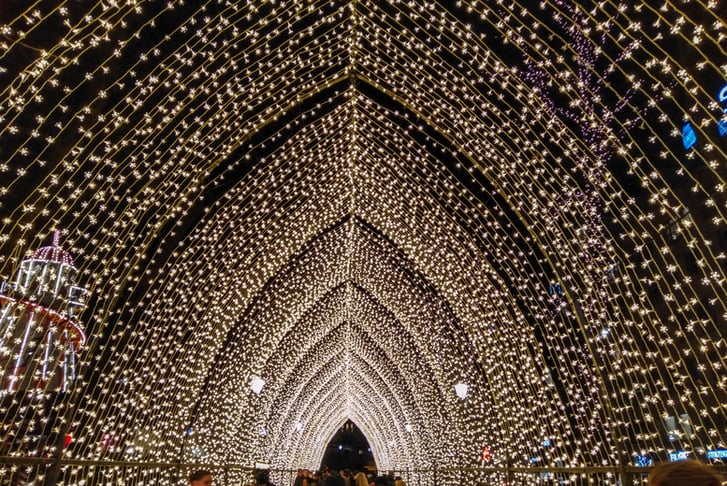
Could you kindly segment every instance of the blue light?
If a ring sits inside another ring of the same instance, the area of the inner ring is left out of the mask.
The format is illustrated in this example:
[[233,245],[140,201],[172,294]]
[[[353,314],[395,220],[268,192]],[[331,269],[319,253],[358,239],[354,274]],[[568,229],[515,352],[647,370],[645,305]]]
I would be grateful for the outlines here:
[[674,462],[688,459],[688,452],[680,450],[679,450],[674,453],[670,453],[669,456],[670,461]]
[[550,439],[545,439],[544,441],[543,439],[542,446],[545,447],[549,447],[551,446],[551,442]]
[[718,130],[720,136],[724,136],[727,135],[727,120],[723,119],[719,120],[717,124]]
[[727,459],[727,449],[717,449],[715,450],[708,450],[706,454],[707,458],[710,459]]
[[683,145],[686,150],[690,149],[696,145],[697,138],[693,128],[689,121],[685,121],[683,125],[682,130]]
[[564,295],[564,292],[560,284],[556,283],[551,283],[548,288],[549,294],[549,295],[553,296],[556,295],[560,295],[560,296]]
[[727,102],[727,84],[725,84],[720,90],[717,96],[718,101],[721,103]]
[[636,465],[642,467],[647,467],[652,465],[653,463],[653,459],[648,455],[638,455],[636,459]]

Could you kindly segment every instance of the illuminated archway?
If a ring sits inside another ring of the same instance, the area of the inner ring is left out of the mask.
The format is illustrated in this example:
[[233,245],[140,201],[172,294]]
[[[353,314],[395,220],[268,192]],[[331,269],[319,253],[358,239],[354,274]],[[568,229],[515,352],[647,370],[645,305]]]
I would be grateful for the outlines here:
[[[367,0],[286,2],[61,2],[3,2],[0,32],[0,272],[9,276],[59,229],[64,247],[74,258],[79,286],[91,290],[78,326],[88,335],[74,386],[64,391],[46,383],[36,403],[12,389],[2,399],[3,455],[47,458],[68,482],[109,473],[62,460],[140,461],[146,464],[207,460],[242,467],[261,460],[278,468],[313,467],[338,426],[350,418],[363,430],[382,469],[483,466],[510,467],[623,467],[723,450],[725,442],[725,315],[725,146],[723,40],[727,34],[722,12],[703,1],[664,4],[595,2],[382,2]],[[0,330],[21,340],[34,335],[12,319],[13,307],[31,286],[3,285]],[[177,471],[151,468],[130,477],[102,479],[130,484],[174,483]],[[454,394],[456,382],[469,385],[465,399]],[[258,391],[249,388],[253,376],[265,381]]]

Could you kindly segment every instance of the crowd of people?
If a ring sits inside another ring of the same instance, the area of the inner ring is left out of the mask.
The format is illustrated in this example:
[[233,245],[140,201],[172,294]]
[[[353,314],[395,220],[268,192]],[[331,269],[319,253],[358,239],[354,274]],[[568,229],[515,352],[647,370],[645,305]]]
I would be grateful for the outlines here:
[[[402,479],[393,475],[377,476],[360,471],[351,471],[347,469],[331,472],[327,467],[319,473],[304,469],[299,469],[292,486],[406,486]],[[190,476],[190,486],[212,486],[213,482],[212,472],[203,469],[193,472]],[[255,473],[255,484],[246,486],[276,486],[270,480],[268,471],[262,470]]]
[[372,474],[368,474],[364,471],[352,471],[348,469],[342,469],[331,472],[328,468],[324,468],[320,473],[304,469],[299,469],[293,486],[406,486],[401,477],[396,477],[392,475],[378,476]]
[[[648,479],[648,486],[724,486],[727,482],[715,470],[697,461],[691,460],[663,463],[654,468],[650,473]],[[379,476],[368,475],[363,471],[352,472],[345,469],[332,472],[325,468],[321,473],[300,469],[292,486],[406,486],[400,477],[395,477],[391,475]],[[190,486],[212,486],[213,482],[212,473],[206,470],[198,470],[190,475]],[[255,476],[256,486],[276,486],[270,482],[268,471],[260,471]]]

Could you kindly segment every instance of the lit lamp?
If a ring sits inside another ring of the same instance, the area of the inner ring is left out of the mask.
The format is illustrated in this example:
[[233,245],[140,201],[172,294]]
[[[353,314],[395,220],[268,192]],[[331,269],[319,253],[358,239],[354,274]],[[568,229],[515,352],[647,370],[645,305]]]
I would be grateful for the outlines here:
[[467,397],[468,391],[468,385],[464,383],[458,383],[454,385],[454,386],[456,394],[460,399],[464,399]]
[[255,394],[260,394],[266,382],[261,378],[257,376],[254,376],[250,382],[250,386],[252,390]]

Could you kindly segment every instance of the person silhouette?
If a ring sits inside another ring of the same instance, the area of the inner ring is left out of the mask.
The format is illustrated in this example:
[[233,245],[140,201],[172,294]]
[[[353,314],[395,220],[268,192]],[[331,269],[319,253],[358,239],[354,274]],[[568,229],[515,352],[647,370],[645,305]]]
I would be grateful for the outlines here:
[[212,486],[213,481],[211,472],[203,469],[201,469],[192,473],[189,478],[190,482],[190,486]]
[[648,486],[721,486],[723,479],[712,469],[703,463],[693,460],[683,460],[674,462],[662,463],[653,469],[649,475],[648,480]]

